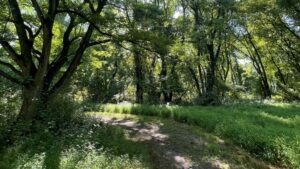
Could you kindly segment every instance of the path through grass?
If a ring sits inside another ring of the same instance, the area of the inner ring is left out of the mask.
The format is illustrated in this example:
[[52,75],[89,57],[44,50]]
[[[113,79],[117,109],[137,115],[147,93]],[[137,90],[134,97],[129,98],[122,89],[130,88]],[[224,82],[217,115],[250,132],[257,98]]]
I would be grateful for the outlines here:
[[187,106],[188,107],[172,106],[123,105],[96,105],[88,106],[87,109],[99,112],[119,113],[154,116],[173,119],[176,121],[199,126],[205,130],[231,142],[247,151],[257,158],[262,158],[278,166],[290,168],[300,168],[300,105],[294,104],[253,104],[251,105],[237,105],[213,107]]
[[179,123],[173,120],[163,119],[155,117],[140,116],[123,114],[109,113],[88,113],[93,117],[106,123],[112,125],[120,126],[129,131],[129,139],[149,146],[153,159],[153,166],[158,169],[167,168],[189,169],[187,168],[223,169],[235,168],[242,169],[260,169],[271,168],[273,167],[253,158],[242,150],[227,144],[222,140],[215,136],[205,132],[198,127]]

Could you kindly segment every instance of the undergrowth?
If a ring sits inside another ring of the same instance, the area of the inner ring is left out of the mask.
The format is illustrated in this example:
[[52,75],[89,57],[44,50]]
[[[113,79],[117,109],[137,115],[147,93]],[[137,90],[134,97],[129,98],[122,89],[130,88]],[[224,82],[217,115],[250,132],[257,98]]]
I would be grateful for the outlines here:
[[186,123],[199,126],[209,132],[217,135],[228,140],[249,152],[258,158],[264,159],[272,163],[282,167],[293,168],[300,168],[300,106],[296,104],[285,104],[256,104],[232,105],[212,107],[188,106],[184,107],[176,106],[142,105],[133,105],[129,104],[125,105],[115,105],[111,104],[103,105],[85,105],[86,111],[91,111],[115,113],[124,113],[140,115],[157,116],[167,118],[171,118],[179,122]]
[[[82,110],[66,96],[57,96],[54,100],[50,101],[46,109],[40,113],[40,120],[35,122],[30,133],[14,136],[14,140],[13,144],[7,144],[4,139],[0,143],[0,169],[17,169],[22,168],[35,169],[42,168],[51,169],[96,168],[117,169],[124,168],[128,169],[151,168],[151,159],[148,147],[140,143],[134,142],[128,139],[128,133],[124,130],[118,127],[106,125],[92,118],[84,116]],[[0,125],[4,126],[8,123],[3,123]]]

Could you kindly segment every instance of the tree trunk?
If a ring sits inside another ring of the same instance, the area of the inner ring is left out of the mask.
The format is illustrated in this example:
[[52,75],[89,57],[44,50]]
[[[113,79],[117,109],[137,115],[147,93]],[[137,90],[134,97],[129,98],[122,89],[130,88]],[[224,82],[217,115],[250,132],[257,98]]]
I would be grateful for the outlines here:
[[22,105],[18,116],[15,122],[11,125],[11,129],[8,131],[7,136],[8,144],[12,144],[16,139],[16,137],[31,132],[31,128],[33,123],[36,118],[39,107],[41,104],[41,93],[39,89],[38,91],[39,88],[33,85],[28,85],[23,88],[22,93]]
[[[40,106],[44,108],[45,103],[46,104],[49,97],[48,93],[47,92],[43,92],[43,87],[37,85],[31,84],[27,86],[25,86],[23,87],[22,94],[22,104],[21,109],[17,120],[18,124],[19,122],[24,123],[28,123],[29,126],[38,115],[38,113]],[[42,84],[44,83],[39,83]]]
[[150,83],[148,87],[148,94],[150,103],[158,104],[160,100],[160,92],[157,91],[157,86],[156,86],[154,74],[155,68],[157,57],[156,55],[155,55],[152,60],[150,69],[149,74],[149,79]]
[[209,62],[207,72],[206,88],[204,98],[202,101],[202,104],[205,105],[215,104],[218,101],[217,98],[216,94],[214,90],[216,77],[216,73],[217,59],[218,58],[221,46],[219,43],[218,48],[215,55],[214,49],[214,45],[212,44],[208,44],[207,47],[209,54]]
[[215,82],[215,74],[216,62],[215,60],[211,60],[209,64],[207,75],[207,80],[205,96],[203,103],[204,105],[208,105],[213,103],[215,100],[216,99],[214,90]]
[[143,83],[144,77],[143,79],[142,63],[142,59],[139,52],[138,53],[137,49],[134,49],[134,55],[135,71],[135,76],[136,92],[136,103],[142,104],[143,102],[143,94],[144,90]]
[[171,101],[171,100],[168,89],[167,88],[167,66],[166,59],[164,55],[161,55],[161,70],[160,74],[161,86],[161,91],[163,95],[164,99],[163,102],[166,103]]
[[194,70],[190,65],[188,68],[190,72],[195,83],[196,89],[197,89],[198,97],[202,96],[201,95],[201,90],[199,81],[196,74]]
[[205,91],[205,81],[204,76],[205,78],[205,72],[202,67],[200,63],[198,65],[198,69],[199,75],[201,86],[201,90],[199,94],[202,93],[206,92]]
[[36,109],[37,107],[37,102],[35,94],[37,92],[35,92],[33,87],[25,87],[23,90],[22,95],[23,103],[22,101],[22,106],[20,111],[19,118],[20,119],[27,121],[31,121],[34,118]]
[[[259,73],[262,85],[263,95],[263,99],[270,99],[272,94],[271,91],[268,81],[267,75],[265,70],[264,65],[262,62],[262,61],[259,49],[256,47],[255,43],[252,39],[252,37],[251,35],[247,30],[248,34],[248,39],[250,44],[253,48],[255,53],[255,56],[252,57],[252,59],[256,64],[256,69],[258,72]],[[251,56],[250,52],[249,53]]]

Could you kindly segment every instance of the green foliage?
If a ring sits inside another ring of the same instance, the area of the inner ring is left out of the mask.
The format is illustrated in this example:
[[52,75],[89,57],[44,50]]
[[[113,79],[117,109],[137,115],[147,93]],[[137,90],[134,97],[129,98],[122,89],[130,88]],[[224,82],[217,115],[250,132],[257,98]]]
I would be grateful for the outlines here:
[[[121,128],[104,125],[95,119],[82,116],[66,115],[67,111],[73,111],[71,105],[65,101],[59,100],[51,102],[56,104],[56,108],[52,107],[47,110],[51,110],[55,111],[52,117],[48,117],[48,122],[44,121],[44,123],[37,123],[33,126],[34,130],[30,134],[19,136],[12,145],[1,145],[0,154],[0,168],[6,169],[19,168],[77,168],[106,168],[110,169],[129,168],[127,169],[151,168],[149,152],[146,146],[129,140],[127,138],[128,133]],[[55,128],[52,122],[56,119],[56,122],[63,119],[65,121],[58,123],[60,126]],[[58,102],[63,102],[59,104]]]
[[6,134],[10,129],[11,131],[11,125],[16,119],[21,105],[20,94],[21,93],[19,87],[1,78],[0,79],[0,146],[4,144],[6,142],[5,138]]
[[94,105],[94,111],[117,113],[128,113],[140,115],[145,115],[165,117],[169,117],[177,121],[194,125],[199,126],[207,131],[218,135],[232,142],[258,157],[279,165],[291,168],[296,168],[300,166],[300,156],[299,141],[300,137],[299,132],[299,117],[300,119],[299,105],[293,104],[243,104],[238,105],[212,107],[205,107],[189,106],[185,107],[169,106],[165,107],[161,106],[124,105],[103,105],[97,108]]
[[66,90],[61,90],[60,93],[59,93],[51,98],[50,99],[47,103],[46,107],[42,105],[41,108],[42,108],[39,112],[39,117],[42,119],[37,122],[45,123],[49,124],[48,125],[48,128],[53,130],[54,131],[58,129],[61,129],[65,127],[71,123],[76,122],[82,118],[83,116],[78,103],[76,103],[73,99],[73,97],[69,91],[65,89]]
[[120,105],[120,106],[113,104],[100,105],[98,104],[88,104],[84,106],[86,106],[86,110],[84,111],[97,111],[111,113],[121,113],[130,114],[141,115],[154,116],[158,116],[162,117],[167,118],[171,116],[171,111],[170,107],[162,105],[158,106],[159,105],[130,105],[132,104]]
[[[46,165],[56,164],[55,154],[59,153],[58,157],[63,156],[60,165],[66,168],[73,168],[77,163],[79,168],[100,167],[110,164],[112,168],[127,168],[130,162],[136,169],[142,166],[139,158],[132,158],[132,154],[139,153],[133,146],[122,137],[127,134],[118,129],[102,129],[94,136],[99,140],[88,139],[100,145],[93,144],[89,155],[86,145],[82,147],[83,152],[73,146],[62,151],[54,146],[58,144],[64,147],[66,143],[57,141],[65,138],[61,133],[66,134],[64,130],[77,135],[70,126],[86,128],[82,118],[82,108],[74,99],[99,103],[115,103],[138,100],[147,104],[158,103],[188,104],[201,103],[213,105],[230,102],[238,102],[242,99],[263,99],[271,97],[281,101],[292,101],[300,99],[299,22],[299,2],[295,0],[179,0],[132,0],[92,1],[61,1],[58,5],[58,10],[51,15],[51,9],[55,10],[55,5],[51,6],[52,1],[39,1],[34,5],[34,1],[25,0],[1,2],[0,27],[0,75],[20,86],[0,79],[0,144],[5,146],[4,136],[17,117],[22,97],[27,103],[35,102],[43,94],[53,94],[47,105],[41,105],[36,119],[30,119],[34,124],[32,128],[33,135],[18,142],[5,152],[0,167],[20,167],[36,168]],[[143,105],[125,105],[117,106],[109,105],[88,105],[83,109],[107,112],[127,113],[170,118],[180,122],[196,125],[230,140],[258,157],[286,167],[299,167],[299,115],[296,110],[300,106],[288,105],[245,105],[214,107],[187,107]],[[55,89],[63,87],[73,74],[72,94]],[[31,148],[40,141],[45,145],[40,152],[28,153]],[[115,157],[112,152],[129,152],[129,155]],[[29,107],[25,117],[30,117],[33,113]],[[107,146],[114,150],[102,150],[100,146]],[[13,158],[20,156],[21,161],[14,163]],[[21,89],[29,89],[33,93],[25,92],[21,93]],[[125,144],[128,149],[123,149],[120,144]],[[83,156],[87,157],[87,162],[82,161]],[[95,7],[103,8],[100,13]],[[40,154],[48,149],[47,155]],[[213,146],[210,151],[218,151]],[[17,17],[19,7],[21,14]],[[45,18],[48,24],[43,24]]]

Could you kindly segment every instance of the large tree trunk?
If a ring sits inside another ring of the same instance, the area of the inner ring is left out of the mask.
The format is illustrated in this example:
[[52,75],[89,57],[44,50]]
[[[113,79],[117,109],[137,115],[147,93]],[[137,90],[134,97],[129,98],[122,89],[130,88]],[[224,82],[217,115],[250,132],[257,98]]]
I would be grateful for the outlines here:
[[37,104],[38,97],[34,87],[24,87],[23,91],[22,92],[22,101],[23,99],[22,105],[19,116],[19,119],[30,122],[35,116],[37,108],[38,102]]
[[143,81],[144,81],[142,67],[142,59],[139,52],[138,53],[137,49],[134,49],[134,55],[135,71],[135,76],[136,92],[136,103],[140,103],[139,104],[143,103],[143,94],[144,90]]
[[8,144],[12,144],[17,138],[17,137],[21,135],[30,133],[32,130],[32,125],[36,119],[38,111],[40,110],[40,106],[42,105],[42,99],[41,101],[42,96],[41,91],[37,86],[32,85],[28,85],[23,87],[22,92],[22,105],[18,116],[16,120],[10,127],[12,128],[6,132],[5,136],[8,141]]
[[150,103],[158,104],[160,100],[160,95],[161,93],[157,91],[157,86],[155,82],[154,71],[155,71],[155,67],[157,59],[157,56],[155,55],[152,60],[152,61],[149,73],[149,79],[150,83],[148,87],[148,94]]
[[218,102],[218,98],[214,89],[216,84],[215,82],[216,80],[216,71],[217,61],[219,54],[221,46],[221,44],[219,44],[217,50],[215,54],[214,49],[214,45],[212,44],[208,44],[207,47],[209,54],[209,62],[207,72],[206,88],[204,97],[202,101],[201,100],[201,104],[206,105],[215,104]]
[[162,90],[161,91],[163,95],[164,99],[163,101],[164,103],[171,102],[172,98],[172,97],[169,93],[167,86],[167,66],[166,59],[164,55],[161,55],[161,71],[160,73],[161,87]]
[[[89,47],[110,41],[108,40],[91,42],[92,33],[95,28],[95,24],[91,23],[88,19],[81,18],[85,20],[83,23],[89,22],[89,25],[86,31],[83,35],[74,55],[70,54],[69,50],[75,39],[71,40],[72,31],[75,26],[81,24],[74,24],[75,19],[81,14],[68,9],[58,8],[60,0],[54,0],[48,1],[48,4],[44,4],[42,9],[37,1],[31,1],[35,12],[32,16],[39,18],[33,23],[28,19],[31,17],[24,17],[21,9],[17,0],[9,0],[8,3],[11,18],[11,22],[15,25],[16,40],[7,41],[1,39],[0,44],[14,63],[13,64],[5,63],[6,67],[14,72],[13,75],[4,71],[0,70],[0,75],[13,82],[22,86],[23,88],[22,95],[23,103],[19,115],[15,124],[26,125],[28,127],[22,127],[12,126],[12,128],[24,130],[30,129],[31,125],[36,118],[41,107],[43,109],[50,95],[52,95],[70,80],[79,64],[85,50]],[[56,16],[63,13],[65,17],[70,16],[70,23],[64,34],[61,53],[50,63],[52,45],[53,31],[52,31]],[[92,16],[98,16],[106,4],[106,0],[99,0],[97,7],[90,7]],[[42,48],[34,48],[34,45],[37,40],[42,44]],[[61,75],[61,71],[64,66],[68,67],[66,71]],[[58,79],[57,83],[53,83],[53,79]],[[14,68],[15,63],[20,69]],[[10,43],[16,44],[11,47]],[[14,131],[13,129],[8,132]]]
[[204,101],[203,99],[203,104],[206,105],[213,104],[211,103],[215,102],[216,97],[215,94],[214,90],[215,84],[216,61],[215,60],[211,60],[209,64],[207,75],[207,80],[205,96]]
[[45,108],[44,107],[49,97],[47,93],[43,93],[42,86],[43,85],[36,85],[30,84],[32,85],[25,86],[23,87],[22,94],[22,104],[21,108],[17,121],[17,123],[25,123],[30,126],[34,119],[36,119],[39,114],[38,113],[41,107]]

